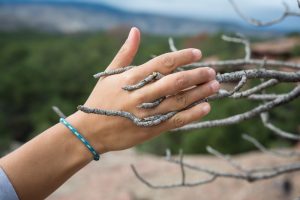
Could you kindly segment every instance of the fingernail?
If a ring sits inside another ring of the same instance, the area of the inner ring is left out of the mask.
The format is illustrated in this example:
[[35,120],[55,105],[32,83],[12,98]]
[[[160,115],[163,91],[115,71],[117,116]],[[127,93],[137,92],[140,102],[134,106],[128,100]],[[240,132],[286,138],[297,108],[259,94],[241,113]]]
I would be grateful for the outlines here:
[[197,60],[201,58],[201,54],[202,55],[200,50],[198,49],[193,49],[192,52],[195,60]]
[[211,87],[214,92],[215,90],[215,92],[219,90],[220,85],[218,81],[214,80],[216,81],[212,81],[210,84],[210,88]]
[[208,114],[210,111],[210,105],[207,103],[205,103],[202,108],[202,109],[204,113],[204,114]]

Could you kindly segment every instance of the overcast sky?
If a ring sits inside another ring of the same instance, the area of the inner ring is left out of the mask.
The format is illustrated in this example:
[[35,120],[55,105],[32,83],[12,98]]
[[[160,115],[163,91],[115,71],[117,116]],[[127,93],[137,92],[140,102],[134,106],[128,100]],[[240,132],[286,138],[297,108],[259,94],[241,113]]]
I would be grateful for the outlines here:
[[[222,19],[226,18],[231,19],[236,18],[236,15],[231,6],[228,0],[122,0],[124,1],[116,0],[89,0],[95,2],[104,2],[111,5],[125,9],[137,11],[141,11],[163,13],[174,15],[181,15],[200,18]],[[241,10],[248,14],[252,16],[257,16],[262,17],[267,19],[273,18],[282,14],[283,7],[282,4],[282,0],[234,0],[240,6]],[[291,8],[298,8],[296,0],[285,0]]]
[[[236,19],[236,15],[231,6],[228,0],[75,0],[86,2],[88,1],[93,2],[101,2],[121,8],[129,10],[136,11],[162,13],[173,15],[181,15],[191,17],[201,18],[218,19]],[[240,6],[241,10],[248,14],[252,16],[256,16],[261,17],[265,19],[270,19],[281,15],[283,8],[282,4],[282,0],[235,0],[236,4]],[[286,0],[285,2],[293,8],[299,9],[297,5],[296,0]]]
[[[139,12],[147,12],[189,17],[196,18],[221,20],[222,19],[226,20],[227,19],[236,19],[241,20],[237,16],[230,4],[228,0],[22,0],[25,1],[36,1],[40,2],[47,1],[76,2],[74,1],[85,2],[104,3],[116,7],[127,10]],[[281,15],[283,10],[282,0],[235,0],[236,3],[244,13],[250,16],[258,18],[264,20],[272,19]],[[293,10],[299,10],[296,0],[284,0]],[[15,0],[0,0],[0,1],[17,1]]]

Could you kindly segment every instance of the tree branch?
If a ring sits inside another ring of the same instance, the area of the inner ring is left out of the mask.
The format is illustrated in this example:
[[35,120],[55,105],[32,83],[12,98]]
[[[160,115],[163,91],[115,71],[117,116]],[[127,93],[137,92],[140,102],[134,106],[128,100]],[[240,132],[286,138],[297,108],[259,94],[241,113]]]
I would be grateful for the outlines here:
[[259,106],[258,106],[251,110],[244,113],[235,115],[227,118],[216,120],[207,121],[191,124],[186,125],[180,128],[174,129],[171,131],[180,131],[196,129],[212,127],[230,125],[235,124],[240,122],[254,117],[258,115],[263,112],[265,112],[281,105],[289,102],[300,96],[300,86],[295,87],[292,91],[285,95],[277,97],[276,99]]
[[61,118],[66,118],[66,115],[56,106],[52,106],[52,110]]
[[205,167],[192,165],[187,163],[180,159],[179,160],[173,159],[169,154],[166,161],[180,166],[182,165],[186,168],[195,171],[207,174],[209,177],[208,179],[200,180],[196,182],[190,183],[182,183],[163,185],[155,185],[151,183],[141,176],[134,165],[130,165],[136,177],[143,183],[149,187],[155,189],[167,189],[181,187],[190,187],[197,186],[210,183],[220,178],[226,178],[242,180],[246,181],[251,182],[268,179],[287,173],[298,171],[300,170],[300,163],[291,163],[284,165],[274,166],[276,167],[259,168],[250,170],[246,170],[243,166],[236,166],[237,163],[230,158],[226,157],[218,152],[215,152],[219,158],[220,157],[228,162],[236,168],[243,171],[242,173],[221,172],[219,171],[210,169]]
[[[248,17],[244,14],[243,13],[236,4],[233,0],[229,0],[229,1],[237,14],[245,21],[250,24],[254,25],[255,26],[270,26],[279,23],[285,19],[286,17],[293,16],[300,17],[300,13],[296,12],[292,12],[288,6],[284,1],[283,3],[284,11],[281,16],[275,19],[269,21],[263,22],[259,20],[252,18]],[[298,0],[298,4],[299,4],[299,0]]]
[[94,78],[101,78],[101,77],[113,75],[122,73],[131,69],[137,66],[126,66],[126,67],[114,69],[115,70],[110,70],[98,73],[94,75],[93,74]]
[[208,152],[217,157],[225,161],[229,164],[234,168],[243,173],[247,173],[247,170],[245,169],[239,164],[235,161],[228,155],[224,155],[216,150],[209,146],[206,148]]
[[[179,131],[235,124],[240,122],[260,115],[261,119],[265,126],[276,134],[285,138],[299,140],[300,136],[283,131],[270,123],[267,112],[281,105],[286,104],[300,96],[300,85],[296,86],[292,91],[284,94],[265,94],[264,90],[283,82],[300,82],[300,64],[296,63],[276,60],[258,59],[252,59],[251,56],[250,42],[244,36],[240,35],[237,37],[230,37],[223,34],[222,39],[229,42],[242,43],[245,47],[245,57],[242,59],[238,59],[209,62],[198,62],[179,67],[177,71],[187,70],[202,67],[225,67],[228,69],[234,67],[261,67],[258,69],[252,69],[236,71],[217,75],[216,78],[220,83],[238,83],[232,91],[220,90],[218,94],[211,96],[193,103],[184,109],[187,109],[204,101],[211,101],[228,97],[233,99],[246,98],[250,100],[263,101],[263,104],[256,107],[249,111],[222,119],[189,124],[183,127],[171,131]],[[211,147],[207,147],[208,152],[224,160],[238,171],[239,173],[222,172],[199,166],[195,166],[184,162],[182,151],[179,153],[179,160],[172,159],[170,151],[167,151],[166,160],[171,163],[178,164],[181,170],[181,182],[176,184],[160,185],[154,185],[141,176],[133,165],[131,165],[133,172],[139,180],[148,186],[155,189],[165,189],[177,187],[190,187],[209,183],[219,178],[229,178],[243,180],[250,182],[268,179],[287,173],[296,171],[300,171],[300,163],[291,163],[274,167],[258,168],[249,170],[235,161],[228,155],[224,155]],[[243,14],[233,0],[229,0],[233,7],[240,17],[249,23],[258,26],[269,26],[280,22],[289,16],[295,16],[300,17],[300,13],[291,12],[287,4],[283,3],[285,9],[283,13],[279,18],[264,22],[256,19],[250,18]],[[289,157],[300,156],[300,152],[288,151],[290,152],[268,150],[254,138],[248,135],[243,135],[243,139],[247,140],[257,147],[260,151],[274,156]],[[190,183],[186,180],[185,173],[185,168],[210,175],[208,179],[200,180],[196,182]],[[245,84],[247,80],[260,79],[261,83],[245,91],[239,92]],[[276,67],[280,70],[283,68],[289,68],[295,70],[295,72],[291,72],[265,69],[271,67]],[[177,51],[173,39],[169,38],[170,51]],[[160,116],[147,117],[147,121],[159,118]],[[298,5],[300,9],[300,1],[298,0]],[[149,104],[150,108],[154,102]],[[157,102],[156,106],[161,102]]]
[[262,152],[266,154],[272,155],[273,156],[286,158],[295,157],[300,157],[300,152],[290,151],[281,151],[269,150],[260,143],[254,138],[246,134],[243,134],[242,137],[245,140],[251,143],[258,149]]
[[147,84],[148,84],[153,81],[161,79],[164,75],[160,74],[162,73],[156,72],[154,72],[148,76],[144,79],[138,83],[134,85],[124,86],[122,89],[129,91],[131,91],[141,88]]
[[276,79],[271,79],[262,83],[261,84],[249,89],[242,92],[238,92],[234,93],[235,94],[230,97],[234,98],[237,98],[248,97],[253,94],[261,91],[265,89],[275,85],[279,83],[280,82]]
[[188,69],[192,69],[202,67],[224,67],[228,68],[231,67],[235,67],[251,65],[259,66],[263,65],[266,67],[285,67],[298,70],[300,69],[300,64],[298,63],[289,62],[276,60],[255,59],[253,59],[247,60],[243,59],[236,59],[232,60],[217,61],[203,62],[196,62],[192,64],[183,66],[181,67],[187,70]]
[[295,140],[300,140],[300,135],[298,135],[291,133],[286,132],[276,127],[276,126],[269,122],[269,116],[267,112],[264,112],[260,114],[261,118],[262,121],[265,127],[269,129],[274,133],[277,135],[278,135],[284,138]]
[[178,50],[175,46],[174,41],[172,37],[169,37],[168,41],[170,49],[172,52],[178,51]]
[[251,52],[249,39],[248,41],[242,34],[239,33],[236,35],[240,37],[231,37],[226,35],[222,35],[222,39],[229,42],[240,43],[244,45],[245,47],[245,58],[243,59],[248,60],[250,60],[251,56]]

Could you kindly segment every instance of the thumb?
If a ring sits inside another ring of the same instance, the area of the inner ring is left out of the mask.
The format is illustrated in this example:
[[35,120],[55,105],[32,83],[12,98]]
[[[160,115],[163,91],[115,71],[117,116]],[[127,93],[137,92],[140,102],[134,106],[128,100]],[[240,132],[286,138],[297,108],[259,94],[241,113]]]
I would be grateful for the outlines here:
[[138,28],[134,27],[130,29],[130,31],[127,39],[113,60],[110,64],[107,69],[111,70],[114,69],[124,67],[130,65],[136,54],[140,43],[140,32]]

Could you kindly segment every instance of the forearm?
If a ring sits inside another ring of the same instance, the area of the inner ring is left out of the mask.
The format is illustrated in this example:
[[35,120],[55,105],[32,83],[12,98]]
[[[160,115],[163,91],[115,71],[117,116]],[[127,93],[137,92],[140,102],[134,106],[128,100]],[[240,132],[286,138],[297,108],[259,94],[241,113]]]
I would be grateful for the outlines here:
[[[15,151],[0,160],[0,164],[8,176],[12,183],[20,199],[43,199],[54,191],[76,172],[89,163],[93,159],[92,155],[80,141],[62,124],[56,124],[33,139]],[[78,120],[72,116],[68,120],[80,131]]]

